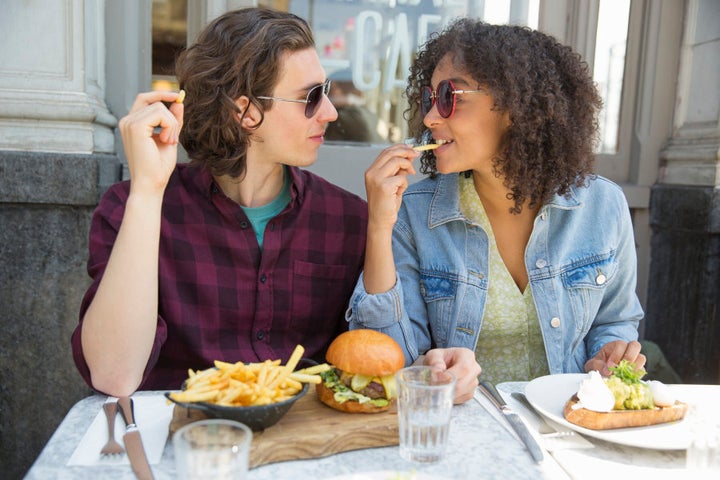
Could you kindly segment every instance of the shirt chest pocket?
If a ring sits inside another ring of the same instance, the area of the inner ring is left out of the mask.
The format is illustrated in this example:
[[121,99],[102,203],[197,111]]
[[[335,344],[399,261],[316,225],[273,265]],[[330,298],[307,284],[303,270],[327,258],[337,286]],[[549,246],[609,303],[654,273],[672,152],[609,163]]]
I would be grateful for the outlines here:
[[576,331],[582,336],[589,330],[603,300],[607,288],[614,280],[618,271],[618,264],[613,252],[599,258],[595,256],[584,262],[576,262],[574,268],[567,270],[561,276],[564,288],[567,293]]
[[457,281],[454,276],[446,273],[428,272],[422,272],[420,276],[420,283],[421,293],[426,303],[451,298],[455,296],[457,289]]
[[303,261],[298,260],[294,262],[292,285],[288,293],[292,299],[292,318],[297,319],[312,319],[313,323],[325,322],[330,326],[336,326],[338,319],[342,318],[356,279],[350,267],[346,265],[315,264]]
[[455,298],[458,290],[458,280],[454,275],[443,272],[436,272],[422,271],[420,277],[420,286],[421,294],[426,305],[431,330],[433,334],[435,345],[445,345],[450,335],[450,326]]
[[575,262],[574,267],[566,271],[562,276],[564,286],[568,289],[588,289],[601,290],[605,288],[607,284],[612,282],[618,270],[618,263],[613,251],[602,257],[595,256],[585,261]]

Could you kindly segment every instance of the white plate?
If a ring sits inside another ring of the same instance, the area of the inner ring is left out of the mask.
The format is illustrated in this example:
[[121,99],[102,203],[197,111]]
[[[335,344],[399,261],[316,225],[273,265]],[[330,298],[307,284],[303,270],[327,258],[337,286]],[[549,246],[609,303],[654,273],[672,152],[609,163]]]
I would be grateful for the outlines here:
[[[607,430],[593,430],[584,428],[571,423],[564,418],[563,411],[565,403],[577,392],[581,380],[588,376],[585,374],[559,374],[539,377],[526,384],[525,392],[530,403],[541,413],[553,421],[585,435],[618,444],[643,448],[674,450],[686,449],[691,440],[687,420],[652,426]],[[687,403],[708,402],[720,402],[720,386],[710,385],[668,385],[676,398]]]

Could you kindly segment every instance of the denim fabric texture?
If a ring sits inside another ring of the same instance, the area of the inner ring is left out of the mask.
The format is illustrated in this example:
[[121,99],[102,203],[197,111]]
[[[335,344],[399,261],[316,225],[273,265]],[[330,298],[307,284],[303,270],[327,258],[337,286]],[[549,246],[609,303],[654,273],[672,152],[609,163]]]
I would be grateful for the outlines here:
[[[568,197],[555,196],[539,210],[525,254],[525,261],[543,335],[550,374],[583,372],[585,363],[606,343],[618,339],[628,341],[638,339],[637,327],[644,314],[636,294],[636,252],[629,208],[621,188],[607,179],[598,176],[587,180],[585,187],[573,188]],[[403,348],[408,365],[431,348],[464,347],[474,350],[481,330],[488,285],[488,239],[485,231],[465,218],[459,208],[459,184],[457,174],[447,174],[425,179],[410,186],[405,193],[393,234],[393,251],[397,272],[396,285],[388,292],[370,295],[365,291],[362,275],[357,284],[345,316],[351,329],[369,328],[381,331],[393,337]]]

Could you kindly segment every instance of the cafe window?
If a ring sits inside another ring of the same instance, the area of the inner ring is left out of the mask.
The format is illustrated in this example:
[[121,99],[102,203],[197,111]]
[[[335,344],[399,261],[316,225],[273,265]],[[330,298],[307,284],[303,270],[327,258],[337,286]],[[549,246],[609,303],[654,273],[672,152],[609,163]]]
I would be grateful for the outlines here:
[[627,39],[630,5],[630,0],[601,0],[599,5],[593,71],[593,76],[603,100],[603,108],[599,116],[600,140],[598,147],[598,153],[613,154],[618,151],[620,113],[625,65]]
[[492,23],[515,23],[537,28],[539,0],[448,0],[440,1],[418,0],[269,0],[257,2],[261,5],[285,9],[309,21],[315,34],[318,54],[332,84],[330,97],[338,111],[338,120],[328,126],[325,139],[330,142],[357,144],[382,144],[400,142],[407,136],[407,126],[403,114],[407,107],[404,92],[411,62],[419,46],[425,42],[430,34],[441,29],[455,18],[467,16],[483,19]]
[[186,47],[187,29],[187,0],[152,0],[152,89],[157,90],[178,90],[178,85],[175,75],[174,66],[177,55]]
[[[544,0],[235,0],[232,8],[259,5],[292,12],[307,20],[315,33],[318,55],[333,85],[330,96],[338,111],[339,119],[328,126],[325,144],[349,147],[379,146],[402,141],[408,136],[404,115],[407,105],[404,95],[409,66],[417,50],[433,32],[437,32],[455,18],[464,16],[478,18],[491,23],[507,23],[523,25],[547,31],[577,50],[589,63],[604,103],[599,119],[600,133],[597,168],[600,173],[620,183],[628,181],[630,169],[628,127],[622,123],[631,117],[635,93],[633,78],[638,74],[626,57],[635,55],[633,48],[637,49],[638,11],[642,9],[642,2],[627,0],[609,0],[556,2]],[[152,0],[152,85],[154,89],[178,89],[173,67],[177,55],[186,46],[189,21],[195,30],[222,12],[224,3],[211,1],[202,8],[187,0]],[[356,153],[363,158],[373,156],[360,149]]]

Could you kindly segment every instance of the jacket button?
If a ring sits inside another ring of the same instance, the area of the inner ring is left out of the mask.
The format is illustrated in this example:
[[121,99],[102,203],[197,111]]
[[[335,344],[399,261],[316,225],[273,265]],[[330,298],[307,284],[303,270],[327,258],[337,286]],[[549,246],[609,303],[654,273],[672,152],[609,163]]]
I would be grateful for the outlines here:
[[561,320],[557,317],[553,317],[550,322],[550,325],[554,328],[558,328],[561,324]]
[[262,274],[260,277],[260,281],[261,283],[265,283],[267,278],[265,274]]
[[244,229],[248,228],[248,222],[244,221],[243,220],[240,224],[240,226],[243,230]]
[[547,263],[546,260],[542,259],[538,259],[536,262],[536,267],[538,268],[542,268],[546,267]]
[[597,275],[595,280],[597,285],[603,285],[606,281],[607,280],[605,275],[598,269],[598,275]]
[[256,338],[259,340],[263,340],[264,336],[265,336],[265,332],[263,330],[259,330],[256,334]]

